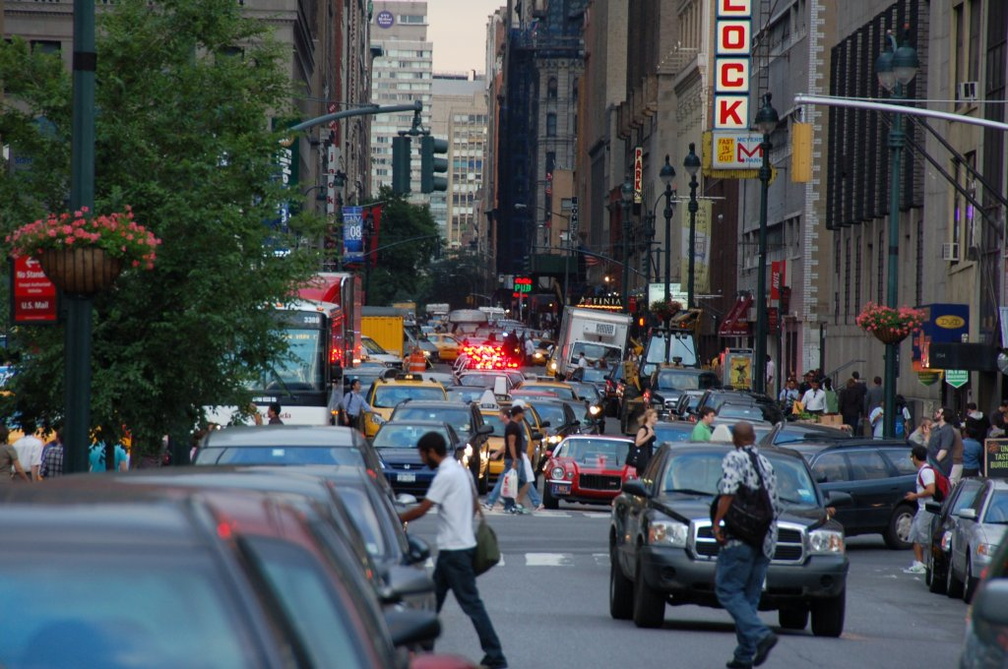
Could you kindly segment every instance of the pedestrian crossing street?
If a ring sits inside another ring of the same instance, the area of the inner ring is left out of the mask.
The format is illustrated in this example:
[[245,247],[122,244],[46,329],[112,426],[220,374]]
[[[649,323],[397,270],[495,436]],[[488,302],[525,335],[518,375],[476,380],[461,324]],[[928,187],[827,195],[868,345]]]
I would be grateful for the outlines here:
[[[583,553],[559,553],[541,552],[511,553],[503,552],[500,561],[495,568],[508,567],[560,567],[564,568],[577,567],[603,567],[608,568],[610,564],[609,554],[604,552],[587,554]],[[425,566],[432,569],[434,565],[434,559],[429,557]]]

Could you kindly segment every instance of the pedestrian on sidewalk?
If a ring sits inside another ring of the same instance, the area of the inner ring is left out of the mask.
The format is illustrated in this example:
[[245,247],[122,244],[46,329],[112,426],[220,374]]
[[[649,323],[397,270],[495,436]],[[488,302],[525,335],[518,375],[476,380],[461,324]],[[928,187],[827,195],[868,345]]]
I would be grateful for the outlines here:
[[908,492],[905,496],[906,501],[917,502],[917,510],[910,528],[909,541],[913,543],[914,561],[910,568],[903,571],[913,574],[922,574],[926,572],[926,567],[923,561],[923,546],[925,542],[930,543],[931,521],[934,515],[926,510],[925,503],[934,496],[936,481],[933,466],[928,464],[928,449],[920,445],[914,445],[911,450],[911,459],[917,471],[915,492]]

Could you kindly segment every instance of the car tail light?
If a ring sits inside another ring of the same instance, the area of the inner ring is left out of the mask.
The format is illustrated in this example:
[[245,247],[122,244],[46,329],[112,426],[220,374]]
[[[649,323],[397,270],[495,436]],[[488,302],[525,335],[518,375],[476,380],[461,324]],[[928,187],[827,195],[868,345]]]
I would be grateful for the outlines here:
[[643,400],[645,405],[650,404],[651,400],[651,391],[649,390],[645,390],[643,394]]

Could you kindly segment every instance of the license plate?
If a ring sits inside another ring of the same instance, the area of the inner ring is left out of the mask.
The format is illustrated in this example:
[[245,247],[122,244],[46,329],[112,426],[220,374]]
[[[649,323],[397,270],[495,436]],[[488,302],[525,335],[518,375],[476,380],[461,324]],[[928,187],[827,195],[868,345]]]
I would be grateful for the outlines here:
[[554,495],[569,495],[571,487],[569,485],[557,484],[551,484],[551,493]]
[[411,483],[416,481],[416,475],[411,473],[406,474],[397,474],[397,481],[401,483]]

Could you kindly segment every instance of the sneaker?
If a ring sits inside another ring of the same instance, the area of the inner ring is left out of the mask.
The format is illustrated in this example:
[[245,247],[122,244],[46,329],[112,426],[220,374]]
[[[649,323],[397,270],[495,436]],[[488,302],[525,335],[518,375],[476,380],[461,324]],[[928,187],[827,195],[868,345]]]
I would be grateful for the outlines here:
[[547,508],[543,505],[545,504],[539,504],[535,509],[536,512],[543,511]]
[[777,635],[771,632],[760,640],[757,644],[756,650],[753,661],[753,666],[760,666],[765,662],[771,649],[777,644],[778,640]]
[[482,508],[486,511],[491,511],[495,509],[496,504],[482,503]]
[[915,561],[909,568],[904,570],[904,573],[913,574],[926,574],[926,569],[925,565],[921,562]]

